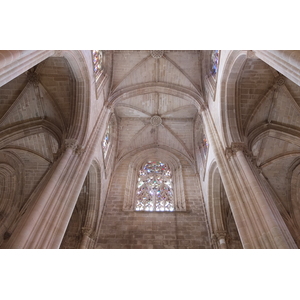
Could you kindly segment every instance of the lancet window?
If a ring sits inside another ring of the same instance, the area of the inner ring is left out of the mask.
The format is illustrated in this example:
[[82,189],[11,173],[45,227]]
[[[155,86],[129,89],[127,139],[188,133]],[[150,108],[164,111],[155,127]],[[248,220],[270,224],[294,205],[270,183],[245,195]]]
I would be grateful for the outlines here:
[[94,74],[96,75],[96,79],[98,78],[101,73],[102,69],[103,55],[101,50],[93,50],[93,66]]
[[202,135],[202,142],[201,149],[202,147],[201,151],[206,159],[207,155],[209,144],[205,134],[204,132]]
[[104,158],[106,157],[110,144],[110,125],[108,125],[104,136],[102,142],[102,146]]
[[174,199],[173,190],[172,173],[168,165],[160,161],[149,161],[143,165],[138,174],[138,178],[136,196],[136,201],[135,210],[140,211],[174,211]]
[[211,73],[214,77],[216,75],[218,71],[219,55],[219,50],[213,50],[211,56]]

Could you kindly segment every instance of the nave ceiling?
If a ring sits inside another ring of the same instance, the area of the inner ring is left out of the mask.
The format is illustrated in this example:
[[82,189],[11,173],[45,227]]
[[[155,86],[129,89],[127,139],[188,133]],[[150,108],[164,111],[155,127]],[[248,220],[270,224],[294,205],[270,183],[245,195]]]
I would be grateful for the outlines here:
[[200,51],[113,51],[113,63],[111,87],[109,99],[115,99],[115,95],[121,95],[113,105],[115,113],[119,121],[119,130],[118,157],[120,159],[134,150],[161,147],[173,151],[194,162],[194,122],[198,112],[197,104],[187,97],[182,97],[182,93],[188,92],[202,99],[201,72],[201,63],[202,55]]
[[[93,118],[100,111],[99,107],[108,107],[117,119],[114,140],[117,140],[115,160],[109,167],[115,166],[125,157],[133,157],[142,150],[164,149],[189,162],[194,171],[200,171],[200,179],[204,182],[207,178],[209,164],[202,163],[200,170],[199,160],[203,159],[199,154],[203,124],[199,115],[202,106],[208,109],[216,124],[225,124],[221,117],[227,116],[230,124],[229,129],[233,135],[232,142],[242,143],[246,145],[250,159],[270,186],[277,206],[285,221],[292,223],[300,229],[299,175],[300,135],[300,87],[255,56],[245,56],[243,64],[239,66],[238,76],[226,95],[226,108],[220,100],[220,94],[214,95],[216,89],[220,93],[223,88],[218,80],[219,75],[223,80],[223,74],[217,74],[209,87],[208,80],[209,51],[107,51],[109,58],[108,83],[102,92],[102,100],[94,99],[98,109],[89,108]],[[78,85],[67,59],[63,57],[50,57],[0,88],[0,144],[1,150],[0,161],[1,165],[0,176],[2,186],[14,186],[14,180],[20,183],[22,191],[7,195],[0,208],[0,221],[6,219],[4,228],[8,228],[13,219],[23,207],[40,181],[49,170],[62,150],[72,128],[82,126],[74,111],[76,89]],[[14,171],[16,164],[24,167],[25,175]],[[8,212],[8,201],[15,204]],[[224,151],[231,143],[226,144],[223,139]],[[220,126],[220,139],[224,128]],[[16,199],[16,193],[21,195],[20,199]],[[10,213],[10,220],[4,217]],[[104,123],[101,133],[105,131]]]

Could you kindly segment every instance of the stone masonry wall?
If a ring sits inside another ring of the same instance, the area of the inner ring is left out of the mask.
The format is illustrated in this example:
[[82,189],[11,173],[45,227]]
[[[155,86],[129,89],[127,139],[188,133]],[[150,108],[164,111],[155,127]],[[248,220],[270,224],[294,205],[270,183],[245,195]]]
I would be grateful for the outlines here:
[[115,172],[108,196],[101,226],[97,241],[96,248],[116,249],[127,248],[149,249],[180,248],[194,248],[199,249],[210,248],[206,219],[204,213],[203,201],[200,194],[197,176],[189,165],[182,163],[185,191],[187,210],[186,212],[130,212],[122,210],[129,161],[125,161]]

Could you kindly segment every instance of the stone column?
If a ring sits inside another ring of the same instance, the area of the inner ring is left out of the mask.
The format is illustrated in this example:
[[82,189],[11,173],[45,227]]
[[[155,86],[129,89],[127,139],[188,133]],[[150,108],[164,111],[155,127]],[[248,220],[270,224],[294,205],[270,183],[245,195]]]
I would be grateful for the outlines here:
[[256,237],[259,243],[260,247],[267,248],[297,248],[295,243],[287,229],[286,225],[283,220],[278,211],[273,200],[268,201],[266,191],[264,193],[258,178],[250,165],[251,154],[247,151],[246,146],[242,143],[233,143],[229,151],[230,155],[228,156],[229,162],[240,178],[239,182],[244,192],[243,199],[245,209],[250,212],[249,215],[249,220],[256,233]]
[[30,202],[26,210],[20,214],[23,214],[8,243],[8,248],[58,248],[62,239],[73,210],[75,206],[80,190],[85,178],[88,168],[88,164],[86,167],[87,170],[82,171],[80,162],[82,157],[76,153],[81,148],[77,145],[77,141],[73,139],[67,139],[65,143],[64,151],[43,179],[37,189],[32,195],[32,199],[27,200]]
[[258,180],[253,173],[243,153],[244,146],[239,143],[233,144],[232,148],[227,148],[225,152],[219,136],[208,110],[203,107],[202,116],[211,150],[214,154],[229,202],[244,248],[297,248],[297,247],[275,205],[270,204],[259,185]]

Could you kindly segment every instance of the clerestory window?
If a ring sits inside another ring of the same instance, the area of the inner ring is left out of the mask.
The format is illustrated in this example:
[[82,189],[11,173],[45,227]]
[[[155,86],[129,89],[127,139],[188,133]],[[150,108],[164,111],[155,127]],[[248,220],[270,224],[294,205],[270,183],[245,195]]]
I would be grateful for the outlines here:
[[104,83],[107,78],[104,66],[105,58],[103,51],[99,50],[92,50],[93,71],[94,73],[95,80],[96,96],[98,100],[102,86],[103,88]]
[[109,147],[110,143],[110,124],[108,124],[105,134],[102,141],[102,146],[104,158],[105,158],[108,152]]
[[98,79],[101,73],[102,69],[103,58],[102,51],[100,50],[93,50],[93,65],[94,73],[96,77],[96,81]]
[[216,75],[218,71],[219,57],[219,50],[213,50],[211,56],[211,73],[214,77]]
[[140,211],[174,211],[174,201],[173,188],[172,173],[168,165],[160,161],[149,161],[141,167],[138,173],[138,178],[136,195],[136,199],[135,210]]

